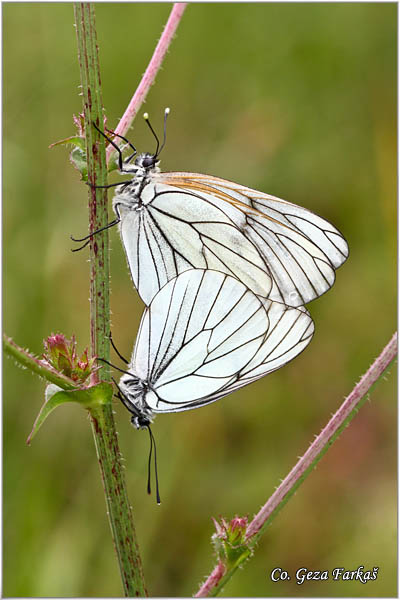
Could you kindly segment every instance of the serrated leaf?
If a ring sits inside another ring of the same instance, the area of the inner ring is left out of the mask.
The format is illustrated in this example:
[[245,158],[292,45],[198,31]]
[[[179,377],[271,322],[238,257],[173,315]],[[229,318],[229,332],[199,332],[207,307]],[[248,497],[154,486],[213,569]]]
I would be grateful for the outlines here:
[[35,421],[31,432],[27,440],[27,445],[31,442],[36,433],[50,413],[59,405],[69,402],[75,402],[79,404],[84,408],[88,410],[111,402],[113,391],[112,385],[106,382],[102,382],[89,388],[67,391],[54,384],[48,385],[45,392],[45,401]]

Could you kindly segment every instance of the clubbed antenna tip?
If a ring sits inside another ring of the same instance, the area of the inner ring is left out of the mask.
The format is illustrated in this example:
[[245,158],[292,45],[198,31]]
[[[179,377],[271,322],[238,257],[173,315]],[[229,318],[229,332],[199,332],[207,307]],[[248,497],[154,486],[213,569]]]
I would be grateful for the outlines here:
[[170,112],[170,108],[166,107],[164,114],[164,132],[163,141],[160,148],[160,143],[158,137],[151,124],[149,120],[149,116],[147,112],[143,114],[143,118],[144,118],[154,137],[156,141],[156,150],[154,154],[154,157],[158,157],[162,150],[165,144],[166,140],[166,128],[167,116],[168,116]]

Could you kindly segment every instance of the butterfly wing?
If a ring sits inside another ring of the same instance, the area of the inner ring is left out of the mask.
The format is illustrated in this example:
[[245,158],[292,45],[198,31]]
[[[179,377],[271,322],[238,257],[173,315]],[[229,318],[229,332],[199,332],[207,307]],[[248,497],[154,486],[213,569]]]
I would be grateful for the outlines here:
[[[163,181],[188,193],[196,193],[219,208],[228,205],[230,209],[230,217],[259,250],[267,265],[273,281],[271,290],[268,298],[294,307],[303,305],[323,294],[333,285],[335,278],[335,270],[348,258],[348,245],[341,233],[328,222],[306,209],[276,197],[221,179],[205,175],[188,173],[162,173]],[[235,219],[234,209],[241,214],[244,221],[239,224]]]
[[[156,175],[153,180],[143,188],[140,200],[141,204],[138,210],[127,209],[121,204],[120,210],[121,218],[120,231],[133,282],[145,304],[148,305],[157,292],[169,281],[188,269],[198,268],[215,270],[228,274],[232,274],[258,295],[266,298],[271,291],[272,281],[268,267],[256,246],[240,229],[238,222],[241,218],[244,227],[245,216],[229,204],[217,206],[210,195],[210,199],[191,191],[184,191],[158,182]],[[114,197],[114,206],[118,207],[118,197]],[[231,217],[235,216],[235,223]]]
[[146,310],[143,317],[132,359],[130,370],[150,387],[145,401],[153,412],[175,412],[195,408],[216,400],[240,387],[278,368],[299,353],[311,339],[312,332],[305,333],[312,322],[307,312],[289,308],[270,301],[261,301],[239,281],[220,272],[196,269],[186,271],[171,281],[160,290]]
[[259,351],[245,367],[238,373],[237,381],[227,387],[227,394],[278,369],[301,353],[310,342],[314,332],[314,324],[308,311],[303,307],[298,308],[288,307],[276,302],[266,301],[263,306],[267,309],[269,321],[269,327]]
[[258,351],[246,365],[228,382],[218,391],[199,402],[194,406],[189,403],[186,407],[182,407],[178,410],[191,409],[217,400],[230,393],[280,368],[300,354],[311,341],[314,331],[314,325],[310,315],[304,307],[296,308],[288,307],[276,302],[267,301],[263,303],[266,308],[269,318],[269,325],[268,330]]

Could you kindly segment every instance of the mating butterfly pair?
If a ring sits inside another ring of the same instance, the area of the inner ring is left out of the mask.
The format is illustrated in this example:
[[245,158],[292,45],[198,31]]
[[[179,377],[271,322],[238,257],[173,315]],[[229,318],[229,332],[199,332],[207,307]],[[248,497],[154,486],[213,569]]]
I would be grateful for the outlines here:
[[345,239],[331,224],[306,209],[270,195],[212,176],[180,172],[160,172],[158,159],[166,139],[167,108],[164,120],[164,139],[161,145],[146,113],[146,120],[158,144],[154,154],[145,153],[137,156],[136,148],[123,136],[118,136],[134,151],[125,161],[117,144],[100,131],[118,152],[118,171],[129,176],[127,181],[118,184],[112,205],[117,219],[110,225],[118,223],[133,282],[146,306],[131,361],[119,384],[120,398],[132,414],[132,422],[137,427],[148,427],[154,414],[192,409],[214,401],[280,367],[300,353],[312,338],[313,322],[304,305],[327,291],[334,283],[336,270],[348,257],[348,247]]

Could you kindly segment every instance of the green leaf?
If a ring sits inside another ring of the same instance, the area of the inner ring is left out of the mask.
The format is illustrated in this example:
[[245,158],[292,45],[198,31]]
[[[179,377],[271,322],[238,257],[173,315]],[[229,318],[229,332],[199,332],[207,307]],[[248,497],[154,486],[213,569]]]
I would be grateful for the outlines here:
[[113,155],[108,165],[107,166],[107,172],[110,173],[115,170],[119,170],[119,166],[117,158]]
[[238,566],[251,556],[252,552],[247,546],[239,546],[235,548],[226,548],[226,565],[228,569],[233,568]]
[[[88,175],[86,151],[86,142],[84,137],[76,136],[72,136],[56,142],[48,146],[51,148],[61,145],[66,145],[70,144],[74,146],[70,154],[70,159],[72,163],[81,174],[84,181],[88,181]],[[119,169],[119,163],[114,155],[107,167],[107,174]]]
[[36,419],[31,432],[27,440],[27,444],[30,444],[33,438],[49,414],[59,405],[69,402],[75,402],[81,405],[84,409],[90,410],[102,405],[110,403],[112,398],[113,388],[110,383],[102,382],[89,388],[66,391],[54,384],[48,385],[45,392],[45,401]]
[[86,145],[85,147],[86,142],[84,137],[76,136],[72,136],[56,142],[55,142],[48,147],[52,148],[59,145],[64,145],[71,144],[79,148],[83,151],[85,151]]
[[88,180],[87,158],[86,155],[86,141],[84,137],[78,136],[72,136],[59,141],[58,141],[50,145],[50,148],[61,145],[73,145],[73,148],[70,154],[70,159],[72,163],[77,169],[81,174],[84,181]]
[[86,152],[79,147],[80,146],[75,146],[70,154],[70,159],[72,163],[77,169],[81,174],[84,181],[88,181],[88,170],[87,165]]

